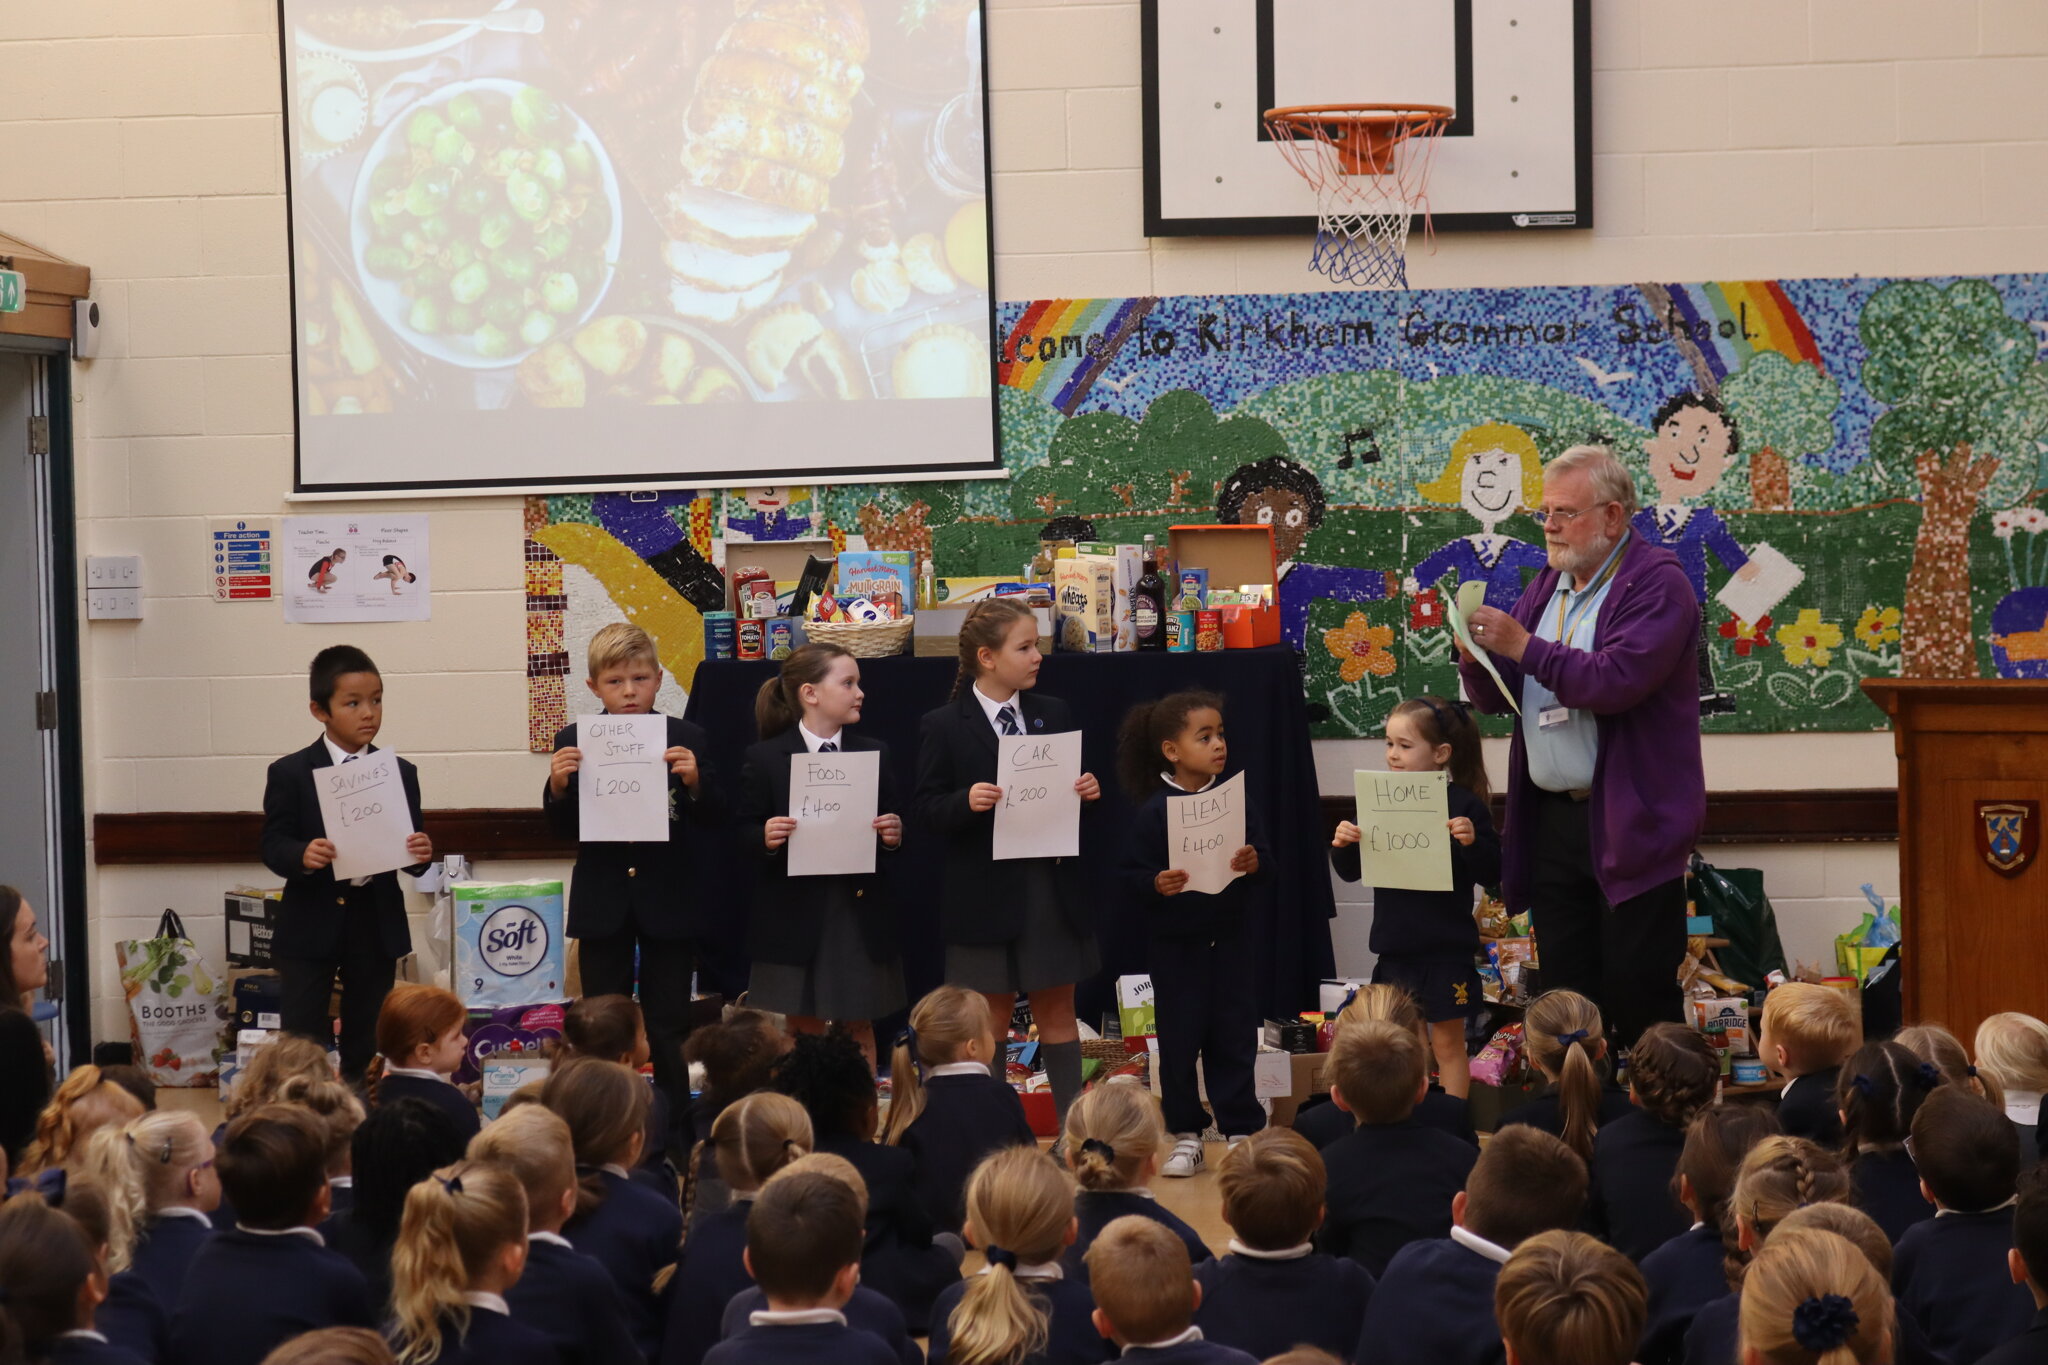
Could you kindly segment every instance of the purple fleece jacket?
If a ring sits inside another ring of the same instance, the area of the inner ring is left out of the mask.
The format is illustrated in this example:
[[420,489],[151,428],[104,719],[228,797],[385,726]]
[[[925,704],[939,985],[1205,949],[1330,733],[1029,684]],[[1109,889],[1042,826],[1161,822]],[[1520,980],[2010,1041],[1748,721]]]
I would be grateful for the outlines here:
[[[1539,615],[1550,602],[1560,575],[1547,568],[1525,589],[1512,614],[1532,634],[1520,665],[1496,654],[1492,659],[1519,704],[1525,671],[1554,693],[1564,705],[1595,713],[1599,747],[1589,804],[1590,840],[1597,881],[1611,906],[1680,876],[1704,825],[1705,797],[1699,726],[1697,666],[1700,609],[1678,557],[1632,533],[1598,615],[1592,649],[1571,648],[1533,637]],[[1511,912],[1529,905],[1531,850],[1520,823],[1535,792],[1526,761],[1522,720],[1513,733],[1503,846],[1502,888]],[[1477,662],[1460,661],[1460,674],[1467,694],[1478,708],[1493,715],[1509,712],[1506,700]]]

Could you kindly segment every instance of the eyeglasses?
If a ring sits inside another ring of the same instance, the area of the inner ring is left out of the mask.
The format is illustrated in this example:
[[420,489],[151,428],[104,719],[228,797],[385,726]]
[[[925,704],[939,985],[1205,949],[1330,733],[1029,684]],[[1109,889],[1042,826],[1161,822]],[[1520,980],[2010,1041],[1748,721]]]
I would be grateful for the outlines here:
[[1610,503],[1599,503],[1587,508],[1575,510],[1531,509],[1529,515],[1539,526],[1547,528],[1554,524],[1560,528],[1588,513],[1614,504]]

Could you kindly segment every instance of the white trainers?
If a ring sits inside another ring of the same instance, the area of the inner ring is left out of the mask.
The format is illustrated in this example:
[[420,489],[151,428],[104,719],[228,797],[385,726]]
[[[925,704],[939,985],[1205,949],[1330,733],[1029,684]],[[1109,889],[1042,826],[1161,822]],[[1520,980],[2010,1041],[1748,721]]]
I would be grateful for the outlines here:
[[1171,1153],[1161,1168],[1162,1176],[1178,1178],[1192,1177],[1202,1171],[1205,1162],[1203,1144],[1199,1134],[1178,1134]]

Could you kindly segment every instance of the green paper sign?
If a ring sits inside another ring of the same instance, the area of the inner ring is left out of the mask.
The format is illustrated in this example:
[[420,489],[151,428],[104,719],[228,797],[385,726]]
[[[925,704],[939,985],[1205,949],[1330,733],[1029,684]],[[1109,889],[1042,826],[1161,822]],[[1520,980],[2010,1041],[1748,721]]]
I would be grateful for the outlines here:
[[1447,773],[1358,770],[1354,774],[1360,842],[1362,884],[1374,887],[1438,891],[1454,890],[1450,855],[1451,839],[1448,829]]

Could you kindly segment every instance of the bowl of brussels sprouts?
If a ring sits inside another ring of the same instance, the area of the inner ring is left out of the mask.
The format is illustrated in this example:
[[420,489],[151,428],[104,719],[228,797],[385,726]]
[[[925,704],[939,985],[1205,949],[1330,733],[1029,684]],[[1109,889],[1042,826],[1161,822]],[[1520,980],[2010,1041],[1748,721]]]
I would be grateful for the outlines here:
[[399,337],[423,354],[472,370],[508,367],[593,314],[615,275],[622,234],[621,193],[614,168],[590,126],[547,90],[515,80],[486,77],[444,86],[409,107],[384,127],[362,162],[351,202],[352,248],[363,291],[379,315]]

